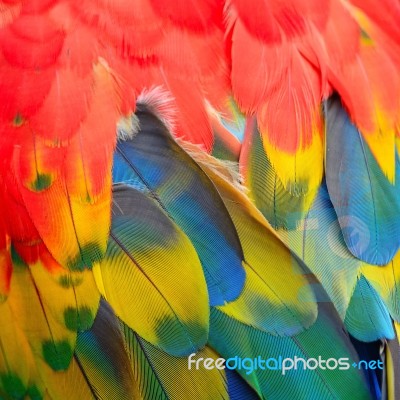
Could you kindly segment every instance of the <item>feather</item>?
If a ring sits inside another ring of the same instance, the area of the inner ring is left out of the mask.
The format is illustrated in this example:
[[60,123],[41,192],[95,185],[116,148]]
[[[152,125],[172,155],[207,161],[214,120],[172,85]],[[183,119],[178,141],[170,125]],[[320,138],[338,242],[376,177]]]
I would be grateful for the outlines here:
[[150,2],[157,14],[183,28],[190,29],[196,31],[205,31],[209,30],[214,26],[220,26],[222,19],[223,2],[221,0],[213,1],[208,0],[194,1],[192,0],[188,3],[181,0],[173,3],[161,0],[150,0]]
[[132,370],[129,367],[129,360],[126,352],[122,334],[119,328],[118,321],[111,308],[103,301],[100,306],[96,319],[91,329],[79,334],[77,339],[76,360],[90,386],[92,391],[97,399],[132,399],[137,392]]
[[[200,400],[205,399],[211,400],[228,399],[225,375],[223,371],[215,368],[213,370],[205,369],[203,365],[196,369],[195,364],[188,366],[188,358],[180,358],[174,357],[153,346],[138,335],[127,326],[123,324],[122,327],[128,351],[135,377],[140,388],[140,395],[144,400],[165,399],[195,398]],[[203,349],[198,351],[192,361],[202,358],[210,358],[215,360],[219,357],[212,349],[207,346]]]
[[182,229],[192,242],[198,254],[204,269],[211,304],[216,305],[235,299],[242,290],[245,276],[242,264],[243,254],[237,234],[228,212],[215,188],[201,169],[174,141],[165,127],[159,120],[144,109],[138,108],[137,116],[142,130],[131,140],[118,143],[113,170],[113,181],[117,183],[122,182],[143,191],[149,197],[156,200],[178,226]]
[[[258,393],[262,397],[273,399],[300,398],[321,398],[325,399],[348,398],[364,400],[373,398],[368,391],[362,372],[357,369],[351,369],[351,364],[358,361],[358,357],[348,337],[343,331],[340,321],[333,308],[327,304],[319,303],[318,321],[309,329],[297,336],[285,338],[277,337],[244,325],[230,318],[213,307],[211,312],[210,345],[214,348],[225,358],[242,358],[242,365],[247,365],[246,371],[242,366],[238,371],[241,375]],[[345,358],[349,365],[344,372],[339,369],[310,369],[304,370],[303,364],[300,360],[296,371],[290,370],[283,372],[279,366],[279,356],[282,363],[285,358],[294,359],[295,356],[307,360],[320,357],[325,360],[332,358]],[[255,368],[255,363],[259,357],[265,360],[271,369],[262,366]],[[249,369],[251,361],[254,370]]]
[[391,36],[395,38],[400,39],[400,30],[398,25],[396,22],[400,15],[400,5],[396,1],[392,0],[382,0],[380,9],[376,9],[374,2],[370,0],[350,0],[350,4],[356,7],[368,16]]
[[[67,369],[72,358],[76,340],[76,331],[71,331],[57,319],[62,316],[56,313],[57,317],[53,315],[49,306],[51,294],[51,292],[45,292],[45,288],[40,287],[41,282],[36,282],[31,269],[37,266],[29,266],[23,262],[15,251],[13,251],[13,272],[11,284],[10,295],[7,301],[10,302],[10,306],[15,315],[19,315],[18,324],[26,337],[32,349],[34,357],[43,359],[55,370],[63,370]],[[65,306],[60,306],[63,310]]]
[[119,328],[118,321],[109,306],[102,299],[95,322],[89,330],[78,335],[76,351],[68,368],[64,371],[55,371],[38,359],[38,367],[42,381],[46,390],[46,397],[56,400],[69,399],[95,400],[110,399],[125,399],[140,398],[132,371],[129,367],[129,360],[125,350],[122,334]]
[[[333,206],[329,199],[326,187],[323,183],[311,208],[305,217],[298,225],[297,229],[289,231],[281,230],[278,233],[288,247],[299,256],[317,278],[321,284],[315,284],[314,288],[317,295],[317,301],[332,302],[343,321],[356,284],[360,269],[363,264],[350,253],[344,241]],[[324,296],[325,291],[329,297]]]
[[[327,118],[327,141],[326,178],[329,194],[336,211],[342,230],[344,238],[349,249],[355,256],[371,264],[383,265],[388,263],[394,256],[400,245],[400,201],[400,185],[398,181],[392,185],[382,171],[373,157],[369,148],[355,126],[351,124],[346,113],[342,108],[338,99],[331,99],[327,104],[326,110]],[[396,155],[396,171],[400,176],[400,163],[398,155]]]
[[394,340],[388,341],[386,348],[386,355],[387,375],[388,399],[393,400],[397,398],[400,394],[400,385],[398,379],[395,377],[399,376],[400,366],[400,345],[399,347],[400,339],[400,331],[398,323],[394,323],[395,328],[396,332],[396,339]]
[[353,59],[337,70],[334,65],[331,79],[334,87],[339,94],[348,112],[352,122],[356,125],[383,174],[391,183],[395,182],[397,164],[394,148],[395,136],[399,105],[398,95],[400,88],[400,82],[397,71],[398,69],[386,52],[369,39],[362,39],[358,51]]
[[270,160],[285,188],[294,193],[302,193],[315,188],[320,184],[322,177],[323,142],[322,134],[323,126],[320,105],[322,97],[322,87],[321,76],[303,56],[300,48],[294,43],[288,41],[269,43],[258,40],[247,31],[239,18],[234,24],[232,38],[232,70],[231,77],[234,96],[241,110],[248,114],[255,113],[263,140],[263,145]]
[[33,366],[33,357],[32,352],[26,337],[15,320],[13,311],[10,306],[10,301],[0,304],[0,321],[2,329],[0,335],[0,393],[5,396],[7,395],[13,398],[23,398],[28,389],[30,377]]
[[269,60],[278,60],[279,50],[279,46],[269,46],[262,42],[256,40],[246,29],[240,20],[235,20],[232,29],[232,41],[230,50],[232,61],[231,82],[234,96],[238,106],[244,113],[252,113],[256,111],[265,99],[269,89],[277,88],[285,73],[285,68],[272,68],[268,63]]
[[[70,5],[53,2],[34,2],[35,6],[31,6],[27,3],[22,5],[23,10],[15,20],[0,32],[0,54],[1,95],[4,100],[0,113],[4,134],[5,162],[1,165],[2,176],[11,169],[13,181],[22,198],[21,202],[42,239],[60,264],[77,268],[89,267],[104,254],[111,215],[104,211],[110,207],[111,185],[110,170],[114,145],[116,140],[115,125],[121,113],[130,109],[126,106],[132,99],[132,90],[126,88],[122,80],[99,55],[99,47],[97,33],[84,28],[78,19],[72,22]],[[89,213],[103,222],[95,229],[86,224],[82,214]],[[11,238],[18,240],[21,232],[16,232]],[[14,44],[20,48],[19,53],[14,51]],[[98,116],[99,112],[104,113],[101,122]],[[12,206],[10,210],[19,211],[18,207]]]
[[[349,336],[359,356],[362,361],[364,373],[371,393],[375,399],[385,399],[385,392],[384,394],[386,384],[384,374],[385,355],[384,342],[383,340],[379,340],[367,343],[358,340],[351,336]],[[366,367],[366,364],[373,366],[372,368]]]
[[[65,163],[62,174],[57,169],[57,152],[45,146],[36,135],[30,144],[26,139],[27,148],[22,148],[15,158],[15,172],[23,200],[34,223],[41,237],[52,254],[61,264],[72,269],[81,269],[90,267],[93,262],[100,259],[105,250],[110,220],[109,210],[111,201],[111,176],[110,172],[113,148],[115,141],[115,126],[117,118],[115,107],[115,97],[116,83],[105,67],[100,65],[96,69],[96,84],[94,108],[72,140],[65,153]],[[114,115],[114,120],[100,122],[96,113],[101,110],[109,115]],[[95,230],[84,216],[89,216],[98,222]],[[97,135],[92,135],[91,129],[96,129]],[[27,156],[21,157],[23,150],[27,151]],[[29,179],[31,175],[34,179]]]
[[188,354],[202,347],[207,340],[209,315],[207,289],[201,265],[196,252],[190,241],[153,199],[129,186],[123,185],[115,185],[113,197],[113,218],[109,242],[104,260],[96,266],[94,271],[97,284],[102,294],[112,307],[117,316],[151,343],[176,356]]
[[231,161],[235,162],[239,162],[239,156],[241,148],[240,142],[230,131],[224,124],[223,120],[219,117],[217,113],[210,111],[210,115],[211,121],[214,137],[214,142],[213,146],[212,155],[217,158]]
[[[384,342],[365,344],[347,336],[346,328],[363,341],[392,336],[400,318],[397,256],[400,236],[398,183],[400,138],[400,37],[398,0],[279,0],[80,0],[0,0],[0,341],[0,399],[146,399],[161,398],[248,399],[257,398],[358,399],[399,397],[399,339]],[[258,356],[349,357],[349,370],[310,369],[285,372],[268,370],[187,368],[187,355],[193,351],[197,358],[242,357],[249,363]],[[385,359],[385,371],[361,371],[350,366],[364,356]],[[326,102],[327,136],[320,103],[333,93],[339,93],[345,113],[336,99]],[[231,95],[245,115],[226,109]],[[244,119],[250,120],[243,146],[228,131],[242,140]],[[328,190],[322,183],[325,157]],[[264,216],[279,230],[283,244]],[[221,163],[206,153],[226,159]],[[138,116],[131,115],[138,103]]]
[[360,276],[351,298],[344,321],[346,328],[351,335],[357,339],[364,342],[371,342],[382,338],[393,339],[395,335],[392,324],[392,320],[387,308],[373,287],[364,276]]
[[71,399],[94,400],[98,400],[99,398],[95,392],[86,375],[79,364],[75,356],[71,361],[69,367],[66,371],[56,372],[50,368],[46,363],[39,363],[38,367],[40,371],[41,377],[46,386],[46,394],[45,399],[48,398],[54,400]]
[[255,120],[248,118],[246,126],[245,137],[240,157],[240,169],[244,179],[244,183],[249,192],[248,194],[253,202],[275,229],[295,229],[299,221],[304,218],[312,203],[317,193],[317,189],[311,189],[305,193],[292,194],[290,191],[286,190],[280,179],[277,175],[265,151]]
[[222,312],[248,325],[279,335],[293,335],[309,327],[315,322],[317,315],[317,307],[311,286],[307,276],[309,272],[305,266],[287,249],[267,222],[246,196],[224,177],[229,174],[221,163],[219,171],[211,168],[212,163],[209,156],[199,152],[196,156],[199,163],[218,190],[231,216],[237,230],[244,253],[244,263],[246,274],[246,281],[242,292],[237,299],[217,308]]
[[11,242],[6,232],[3,220],[1,218],[0,223],[0,303],[2,303],[7,297],[10,289],[10,285],[12,272],[12,264],[10,250],[11,246]]
[[73,272],[65,271],[51,256],[46,250],[40,254],[40,259],[30,267],[30,272],[33,280],[41,296],[42,304],[46,306],[54,318],[62,325],[72,332],[77,332],[89,329],[92,325],[98,310],[100,298],[100,294],[97,288],[92,272],[87,270],[82,272]]
[[[308,24],[312,24],[321,29],[325,26],[329,15],[331,1],[322,4],[316,0],[299,0],[288,0],[284,2],[263,0],[252,0],[248,3],[244,0],[229,0],[228,4],[232,5],[245,25],[248,31],[257,38],[267,42],[279,41],[283,33],[290,38],[305,32]],[[251,4],[250,8],[252,12],[249,12],[249,4]]]
[[244,399],[249,400],[255,400],[260,399],[258,395],[235,370],[226,369],[227,383],[228,387],[229,399],[232,400],[240,400]]
[[290,54],[285,62],[289,65],[286,73],[283,77],[276,90],[267,94],[268,99],[257,112],[257,119],[265,150],[280,179],[287,190],[296,194],[305,193],[319,186],[322,179],[323,142],[323,124],[320,106],[322,98],[322,87],[321,78],[308,61],[304,59],[297,49],[289,47],[283,54],[279,54],[279,58],[284,60]]
[[[400,32],[397,21],[400,16],[400,8],[398,3],[393,0],[385,0],[380,3],[381,7],[376,10],[374,3],[369,0],[365,1],[351,0],[349,9],[355,19],[359,24],[362,30],[362,35],[366,40],[366,44],[376,43],[377,48],[384,51],[398,67],[400,61],[399,54]],[[388,78],[387,82],[391,82]]]
[[[155,49],[165,36],[168,31],[164,29],[165,23],[157,15],[149,2],[145,0],[122,0],[117,3],[106,1],[88,0],[84,0],[79,4],[71,2],[69,6],[71,15],[71,20],[83,22],[86,29],[88,29],[91,35],[96,34],[102,38],[102,42],[106,44],[105,49],[101,46],[97,45],[108,57],[114,63],[120,60],[121,55],[125,60],[125,65],[128,61],[127,57],[131,57],[140,58],[150,63],[156,53]],[[60,18],[65,19],[65,15],[60,14]]]
[[[213,145],[213,136],[210,121],[207,114],[203,95],[199,89],[197,90],[193,89],[191,82],[170,78],[167,83],[168,88],[176,98],[176,104],[179,110],[178,127],[180,128],[176,130],[176,136],[190,141],[193,143],[201,145],[206,151],[210,152]],[[197,111],[195,115],[193,115],[193,106]]]
[[379,267],[368,265],[362,266],[362,273],[368,281],[380,296],[388,309],[392,318],[399,323],[400,319],[400,275],[400,254],[398,251],[396,255],[385,267]]

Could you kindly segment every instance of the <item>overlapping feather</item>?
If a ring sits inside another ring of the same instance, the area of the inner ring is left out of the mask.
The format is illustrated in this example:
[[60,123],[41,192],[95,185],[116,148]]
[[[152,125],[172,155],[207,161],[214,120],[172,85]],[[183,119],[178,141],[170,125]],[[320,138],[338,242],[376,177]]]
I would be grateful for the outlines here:
[[230,171],[222,164],[187,144],[182,146],[187,148],[217,188],[230,214],[240,239],[244,254],[244,264],[246,272],[246,281],[242,292],[236,300],[219,307],[222,312],[247,324],[274,334],[291,336],[309,327],[315,322],[317,314],[316,300],[312,288],[313,278],[306,266],[289,251],[280,240],[261,214],[245,195],[234,186],[238,184],[230,175]]
[[[137,380],[140,391],[141,398],[146,400],[159,399],[175,399],[190,397],[195,397],[199,399],[228,399],[227,386],[225,374],[223,370],[216,369],[208,370],[202,366],[196,369],[195,364],[189,368],[187,358],[177,358],[156,348],[142,338],[135,332],[125,325],[122,325],[127,348],[135,378]],[[207,346],[196,353],[195,360],[201,357],[206,358],[217,359],[219,354]]]
[[113,179],[115,183],[121,182],[139,189],[159,204],[173,221],[181,228],[190,239],[198,254],[204,270],[211,304],[218,305],[235,299],[241,292],[245,278],[244,270],[242,265],[243,253],[237,233],[227,210],[215,188],[201,169],[176,143],[164,125],[154,116],[139,108],[137,114],[141,129],[131,140],[118,142],[113,171]]
[[[316,283],[315,290],[321,295],[316,298],[321,302],[332,302],[340,316],[344,319],[352,294],[354,290],[362,263],[349,252],[343,238],[334,208],[331,202],[325,184],[320,189],[316,198],[313,203],[311,208],[303,220],[300,220],[296,230],[282,230],[278,232],[288,247],[298,255],[316,276],[320,283]],[[324,296],[325,291],[329,297]]]
[[[139,106],[137,116],[139,120],[140,129],[133,138],[118,144],[113,174],[115,182],[123,182],[142,191],[164,208],[172,220],[186,232],[198,253],[204,269],[206,280],[209,274],[220,268],[225,277],[217,279],[211,275],[217,282],[224,278],[223,284],[231,291],[235,289],[234,295],[217,304],[213,298],[214,284],[208,280],[208,288],[211,304],[219,306],[228,314],[248,324],[278,335],[292,335],[308,327],[315,321],[316,315],[315,299],[306,275],[308,271],[290,252],[279,239],[262,216],[246,197],[229,179],[225,179],[213,171],[212,166],[229,177],[230,171],[195,147],[182,143],[183,147],[189,151],[190,156],[175,142],[166,129],[157,119]],[[235,264],[226,261],[233,254],[237,258],[232,260],[244,266],[245,280],[241,281],[242,277],[234,274]],[[285,281],[281,281],[279,272],[285,267]],[[227,253],[221,266],[222,251]],[[289,283],[291,291],[284,290]],[[206,237],[213,239],[206,243]],[[273,260],[279,260],[279,266]]]
[[[319,398],[330,399],[341,398],[372,399],[361,371],[350,367],[343,371],[339,369],[333,370],[325,369],[303,370],[301,361],[297,370],[287,371],[284,375],[279,364],[279,359],[301,357],[308,359],[321,357],[322,359],[346,357],[349,363],[357,362],[358,358],[347,335],[342,330],[340,321],[331,306],[320,304],[317,322],[311,328],[297,336],[286,338],[280,338],[257,330],[239,323],[216,309],[212,309],[211,316],[210,345],[226,358],[235,357],[249,360],[255,365],[255,359],[261,358],[269,362],[272,368],[254,368],[249,373],[243,368],[239,371],[241,375],[257,392],[262,397],[267,397],[272,399],[293,398]],[[277,365],[273,365],[273,359],[277,359]]]
[[[398,321],[396,259],[390,263],[397,250],[397,157],[394,143],[399,124],[399,30],[395,22],[400,10],[394,0],[385,0],[378,10],[371,1],[262,1],[251,3],[241,0],[219,1],[198,0],[195,7],[156,0],[93,1],[19,0],[0,4],[0,205],[3,212],[0,223],[0,398],[131,398],[151,396],[151,385],[160,395],[175,397],[192,388],[179,388],[160,367],[170,362],[209,399],[254,395],[234,374],[214,374],[183,371],[184,360],[172,357],[200,349],[208,339],[208,299],[220,309],[212,309],[211,342],[223,355],[252,355],[269,349],[291,355],[299,351],[307,355],[327,354],[330,343],[354,357],[352,349],[332,308],[321,304],[317,324],[313,291],[319,300],[333,301],[348,328],[365,340],[392,334],[389,315]],[[138,109],[143,129],[151,125],[147,137],[140,131],[132,148],[122,142],[115,158],[114,179],[126,185],[115,188],[115,219],[104,262],[110,223],[112,157],[116,141],[115,125],[122,115],[125,130],[135,131],[135,118],[131,119],[135,92],[154,85],[163,85],[172,93],[177,111],[173,134],[237,161],[240,144],[225,134],[220,120],[210,115],[208,103],[223,112],[230,89],[242,110],[256,116],[263,140],[247,134],[241,163],[256,204],[275,227],[297,228],[282,234],[287,244],[307,263],[326,289],[329,297],[299,260],[277,238],[259,212],[234,185],[228,169],[207,159],[201,169],[173,140],[165,127],[145,109]],[[304,383],[260,372],[244,377],[259,394],[274,398],[299,396],[348,397],[350,387],[361,398],[369,398],[364,384],[355,371],[346,376],[311,371],[300,375]],[[299,222],[321,183],[324,138],[320,102],[334,90],[338,92],[351,119],[339,118],[349,128],[351,120],[359,130],[358,140],[368,152],[363,163],[355,164],[347,129],[334,128],[328,111],[327,162],[326,170],[329,191],[350,251],[373,264],[388,264],[379,271],[358,261],[347,251],[324,187],[302,226]],[[124,342],[142,343],[139,381],[125,351]],[[360,176],[344,189],[331,180],[349,178],[340,173],[339,157],[349,159],[346,169]],[[397,353],[388,354],[388,394],[395,397],[394,367]],[[353,222],[355,217],[367,222],[356,237],[346,229],[348,211]],[[99,289],[115,310],[111,311],[103,300],[93,326],[100,296],[90,269],[94,262]],[[356,199],[367,186],[375,197],[371,203],[379,213]],[[280,338],[258,330],[288,335],[308,329],[295,338]],[[374,295],[360,309],[357,293]],[[128,325],[123,339],[115,313]],[[301,215],[292,217],[281,205],[286,202]],[[282,281],[281,267],[273,264],[278,260],[289,278]],[[199,354],[217,357],[208,347]],[[175,283],[181,291],[175,298],[172,294]],[[380,316],[379,328],[369,319]],[[152,342],[146,344],[131,328]],[[285,294],[284,283],[294,291]],[[171,352],[168,356],[153,345]],[[340,141],[331,131],[342,133]],[[122,191],[129,199],[117,198]]]

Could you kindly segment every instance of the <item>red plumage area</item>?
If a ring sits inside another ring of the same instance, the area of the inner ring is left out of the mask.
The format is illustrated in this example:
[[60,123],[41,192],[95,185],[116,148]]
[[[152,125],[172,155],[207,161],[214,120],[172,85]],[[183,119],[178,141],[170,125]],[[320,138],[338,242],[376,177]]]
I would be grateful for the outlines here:
[[[133,97],[124,91],[123,85],[99,56],[100,45],[95,31],[59,12],[69,10],[63,2],[23,2],[18,16],[0,31],[0,69],[2,106],[0,110],[0,119],[2,123],[2,152],[4,156],[1,166],[3,202],[9,213],[5,221],[5,230],[18,254],[28,262],[32,262],[43,241],[57,259],[65,264],[66,259],[75,259],[82,245],[82,234],[76,226],[76,219],[82,217],[69,205],[74,198],[91,198],[85,206],[94,208],[102,206],[96,202],[100,192],[111,196],[110,180],[105,177],[110,175],[112,154],[115,143],[115,126],[123,110],[128,110],[126,102],[133,104]],[[71,236],[77,238],[78,244],[74,245]],[[76,36],[75,26],[83,36]],[[98,111],[102,113],[101,121],[97,116]],[[82,178],[82,169],[86,180]],[[75,182],[81,182],[78,188]]]
[[[313,42],[312,37],[318,29],[324,29],[328,18],[329,4],[322,6],[313,2],[255,2],[255,18],[247,12],[247,7],[243,1],[236,0],[231,2],[232,8],[233,28],[231,53],[232,59],[232,86],[235,97],[240,107],[247,113],[256,113],[262,134],[267,136],[270,143],[279,150],[292,154],[311,145],[314,132],[322,127],[318,120],[323,87],[321,72],[317,72],[305,57],[309,56],[315,63],[321,60],[313,54],[319,54],[318,42]],[[250,57],[242,57],[245,53]],[[303,49],[308,45],[309,49]],[[244,76],[248,77],[245,81]]]
[[199,32],[208,31],[216,26],[221,27],[223,26],[223,0],[178,0],[172,2],[168,0],[150,0],[151,4],[158,15],[165,20],[170,20],[176,25],[180,27]]

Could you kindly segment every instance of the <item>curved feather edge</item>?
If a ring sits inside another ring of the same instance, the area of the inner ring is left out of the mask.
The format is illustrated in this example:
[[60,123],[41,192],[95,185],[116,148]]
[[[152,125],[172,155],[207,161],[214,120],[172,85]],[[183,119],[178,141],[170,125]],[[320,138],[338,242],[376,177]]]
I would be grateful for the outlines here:
[[346,328],[351,335],[357,339],[364,342],[370,342],[381,339],[394,339],[395,334],[391,317],[387,308],[378,294],[365,277],[361,275],[359,278],[347,310],[344,322]]
[[[51,288],[42,286],[45,280],[39,278],[39,271],[32,273],[33,269],[43,267],[39,265],[27,265],[16,252],[12,250],[13,264],[13,273],[10,292],[7,302],[13,314],[17,315],[16,324],[28,342],[35,360],[42,359],[55,371],[62,371],[67,369],[72,359],[76,342],[77,330],[68,330],[63,317],[66,304],[74,305],[74,291],[70,288],[63,288],[59,285],[55,285]],[[61,292],[65,299],[57,299]],[[56,293],[52,292],[55,288]]]
[[282,229],[277,232],[285,243],[308,267],[321,283],[314,286],[318,302],[332,302],[343,321],[358,278],[360,269],[364,264],[350,253],[344,241],[334,208],[329,198],[328,192],[325,183],[320,188],[311,208],[303,220],[301,220],[296,229],[288,231]]
[[138,391],[132,370],[129,368],[130,364],[126,351],[122,333],[119,327],[118,320],[111,308],[103,299],[94,323],[90,330],[80,333],[77,338],[76,361],[83,374],[91,391],[96,399],[132,399]]
[[362,273],[381,297],[389,311],[392,318],[399,323],[400,319],[400,252],[397,252],[396,256],[384,267],[379,267],[368,265],[362,267]]

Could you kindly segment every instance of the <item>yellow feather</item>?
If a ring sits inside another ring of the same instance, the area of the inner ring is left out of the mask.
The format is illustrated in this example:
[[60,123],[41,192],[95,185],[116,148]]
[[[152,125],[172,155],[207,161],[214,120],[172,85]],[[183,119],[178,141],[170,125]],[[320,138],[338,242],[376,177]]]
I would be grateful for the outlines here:
[[120,215],[114,215],[113,223],[107,251],[104,260],[94,266],[94,275],[99,289],[118,317],[148,341],[178,355],[182,355],[199,344],[204,345],[208,330],[209,313],[207,287],[202,266],[193,245],[184,233],[151,199],[132,189],[117,189],[114,197],[115,211],[120,210]]
[[318,130],[315,130],[311,144],[307,147],[298,149],[293,155],[278,149],[268,141],[268,135],[263,135],[263,145],[266,153],[273,167],[286,190],[295,195],[305,194],[318,188],[322,180],[323,173],[324,147],[322,136]]
[[398,252],[392,261],[385,266],[376,267],[376,266],[364,264],[361,270],[363,274],[373,286],[386,304],[393,319],[400,321],[400,252]]

